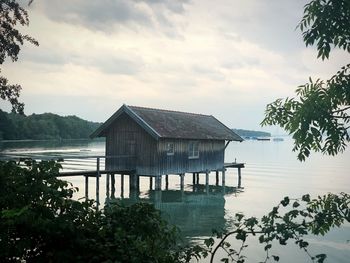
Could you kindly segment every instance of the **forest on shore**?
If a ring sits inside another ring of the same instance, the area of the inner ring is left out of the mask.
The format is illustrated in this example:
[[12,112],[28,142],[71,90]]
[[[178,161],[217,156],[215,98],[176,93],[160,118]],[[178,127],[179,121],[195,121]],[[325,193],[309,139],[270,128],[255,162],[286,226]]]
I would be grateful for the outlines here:
[[247,137],[271,137],[271,133],[260,131],[249,130],[241,129],[232,129],[233,131],[242,137],[246,138]]
[[19,114],[3,112],[0,108],[0,140],[46,140],[77,139],[88,139],[90,134],[98,128],[102,123],[93,122],[84,120],[76,116],[61,116],[52,113],[36,114],[32,114],[28,116]]

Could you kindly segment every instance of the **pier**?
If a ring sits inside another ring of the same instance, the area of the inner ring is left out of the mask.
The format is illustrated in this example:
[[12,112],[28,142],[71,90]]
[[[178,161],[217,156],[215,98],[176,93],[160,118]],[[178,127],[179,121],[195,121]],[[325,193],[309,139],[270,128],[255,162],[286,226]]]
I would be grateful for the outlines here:
[[220,186],[220,174],[221,176],[221,186],[225,188],[226,182],[226,173],[227,169],[237,169],[237,188],[241,188],[242,177],[241,173],[241,169],[245,167],[245,163],[239,163],[235,162],[229,163],[224,163],[224,168],[212,171],[208,170],[204,171],[197,171],[189,173],[157,175],[144,175],[136,174],[136,169],[129,168],[125,167],[125,169],[106,169],[106,160],[111,159],[116,160],[127,159],[131,160],[136,157],[132,155],[108,156],[101,155],[97,156],[79,156],[75,155],[69,156],[51,156],[14,154],[2,159],[9,160],[15,160],[17,161],[31,158],[37,161],[46,160],[53,160],[61,162],[62,168],[59,173],[59,177],[81,177],[84,181],[85,200],[89,199],[89,180],[94,179],[96,188],[96,195],[95,200],[98,206],[100,203],[100,180],[102,176],[105,176],[106,186],[106,199],[114,198],[116,186],[116,176],[120,176],[120,187],[122,195],[124,191],[124,186],[125,176],[127,176],[129,180],[129,185],[130,191],[139,192],[140,184],[140,177],[149,177],[149,190],[162,190],[162,180],[165,179],[165,189],[168,190],[169,180],[169,176],[179,176],[180,191],[184,191],[184,182],[185,176],[192,176],[192,182],[194,188],[200,184],[200,181],[204,179],[203,185],[205,185],[206,191],[209,191],[209,177],[215,175],[215,185]]

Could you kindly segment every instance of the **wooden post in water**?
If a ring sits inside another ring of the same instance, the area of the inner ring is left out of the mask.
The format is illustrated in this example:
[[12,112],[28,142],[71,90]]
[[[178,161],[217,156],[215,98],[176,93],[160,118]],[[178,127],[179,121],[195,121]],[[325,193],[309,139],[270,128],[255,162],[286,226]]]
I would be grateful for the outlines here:
[[111,198],[115,198],[115,174],[113,174],[115,173],[111,174]]
[[121,174],[121,196],[123,199],[124,195],[124,174]]
[[194,186],[196,182],[195,173],[193,173],[193,184]]
[[140,191],[140,175],[135,175],[136,177],[135,184],[135,188],[138,194]]
[[168,174],[166,174],[165,179],[166,186],[165,184],[166,190],[168,190],[169,183],[168,178]]
[[219,172],[220,171],[216,170],[216,186],[220,185],[219,184]]
[[130,174],[129,177],[129,187],[130,191],[133,190],[137,189],[136,188],[136,175],[134,174]]
[[150,176],[149,181],[149,189],[152,190],[153,188],[153,178],[154,177]]
[[196,177],[196,183],[198,186],[199,182],[199,172],[197,172]]
[[180,188],[182,192],[184,189],[184,175],[186,174],[182,173],[180,175]]
[[225,167],[222,171],[222,185],[224,188],[225,184],[225,174],[226,170]]
[[238,167],[238,188],[241,188],[241,167]]
[[209,191],[209,172],[207,169],[206,174],[206,182],[205,180],[206,188],[206,192],[208,195]]
[[106,175],[106,199],[107,203],[109,203],[110,193],[110,175],[108,172]]
[[161,190],[161,183],[162,179],[161,175],[157,175],[155,179],[155,190]]
[[88,189],[89,185],[89,176],[87,175],[85,175],[85,199],[87,202],[88,198],[88,191],[89,187]]
[[223,168],[222,173],[222,183],[223,193],[224,195],[226,191],[225,186],[225,174],[226,170],[227,169]]
[[99,205],[100,204],[99,199],[99,187],[100,171],[100,159],[101,158],[97,157],[97,161],[96,168],[97,171],[96,176],[96,200],[97,210]]

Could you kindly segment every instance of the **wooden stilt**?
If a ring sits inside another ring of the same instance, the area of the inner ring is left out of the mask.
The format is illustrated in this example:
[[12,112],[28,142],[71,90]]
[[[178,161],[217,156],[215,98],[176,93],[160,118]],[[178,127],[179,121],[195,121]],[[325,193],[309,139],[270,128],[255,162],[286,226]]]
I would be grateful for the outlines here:
[[238,171],[238,188],[241,188],[241,169],[239,166]]
[[166,184],[166,190],[168,190],[169,183],[168,179],[168,175],[167,173],[165,178]]
[[209,193],[209,171],[206,171],[206,182],[205,180],[206,188],[206,193]]
[[216,170],[216,186],[220,185],[219,184],[219,172],[220,171]]
[[222,172],[222,186],[225,186],[225,175],[226,169],[223,169]]
[[224,195],[226,191],[225,184],[225,174],[226,170],[225,167],[222,171],[222,189]]
[[198,186],[199,182],[199,173],[197,173],[196,176],[196,183]]
[[193,173],[193,184],[194,186],[196,182],[195,173]]
[[131,174],[129,176],[129,186],[130,192],[133,188],[134,186],[134,176],[135,175]]
[[99,198],[99,187],[100,171],[100,159],[98,156],[97,160],[96,169],[97,170],[96,177],[96,207],[98,210],[99,203],[100,205]]
[[129,182],[130,180],[129,184],[129,188],[132,190],[137,190],[138,188],[138,182],[139,178],[137,177],[140,177],[136,174],[130,174],[129,179],[130,177]]
[[182,192],[184,189],[184,175],[186,175],[182,173],[181,175],[180,173],[180,186]]
[[111,198],[115,198],[115,174],[111,174]]
[[149,189],[152,190],[153,188],[153,177],[150,177],[149,180]]
[[88,193],[89,189],[88,191],[89,187],[89,176],[85,175],[85,199],[87,202],[88,198]]
[[123,199],[124,195],[124,174],[121,174],[121,184],[120,182],[121,188],[121,196]]
[[108,172],[106,175],[106,199],[107,203],[109,203],[110,193],[110,175]]
[[161,190],[161,186],[162,176],[161,175],[157,175],[155,179],[155,190]]

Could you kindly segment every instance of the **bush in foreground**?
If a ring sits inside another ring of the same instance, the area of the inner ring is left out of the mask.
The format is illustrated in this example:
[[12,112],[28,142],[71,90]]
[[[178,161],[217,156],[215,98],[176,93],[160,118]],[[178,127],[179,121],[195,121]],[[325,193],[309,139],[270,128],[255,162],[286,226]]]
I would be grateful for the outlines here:
[[69,183],[56,178],[61,167],[59,163],[53,161],[45,162],[25,161],[26,167],[22,168],[14,162],[0,162],[0,262],[151,262],[177,262],[180,257],[180,248],[176,247],[177,239],[177,232],[175,228],[168,225],[161,217],[159,212],[151,204],[139,203],[128,207],[118,204],[97,211],[93,201],[81,202],[72,199],[73,193],[78,190]]

